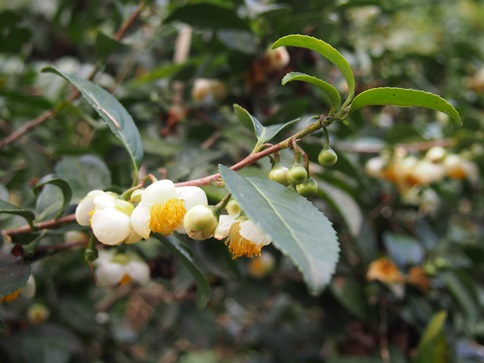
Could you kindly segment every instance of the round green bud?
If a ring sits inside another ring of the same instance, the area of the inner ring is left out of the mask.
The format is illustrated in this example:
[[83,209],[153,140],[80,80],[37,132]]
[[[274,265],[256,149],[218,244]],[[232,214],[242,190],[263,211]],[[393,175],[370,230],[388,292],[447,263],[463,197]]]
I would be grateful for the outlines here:
[[318,163],[323,166],[330,167],[337,163],[338,157],[335,151],[331,148],[323,148],[320,152],[318,156]]
[[204,240],[210,238],[213,234],[218,225],[219,219],[219,212],[215,207],[211,206],[201,205],[197,205],[189,210],[184,217],[183,225],[188,236],[193,239],[198,240]]
[[228,213],[231,217],[236,218],[241,214],[242,210],[238,202],[232,199],[232,200],[229,201],[226,207],[226,209]]
[[269,179],[274,181],[285,186],[289,185],[289,183],[287,179],[287,175],[289,168],[283,165],[279,164],[275,164],[269,173],[268,176]]
[[318,186],[316,181],[312,178],[308,177],[303,183],[296,185],[296,189],[297,193],[305,197],[310,197],[315,195],[318,190]]
[[293,185],[297,185],[302,183],[307,179],[308,175],[307,170],[300,164],[293,164],[289,169],[287,173],[287,179],[289,183]]

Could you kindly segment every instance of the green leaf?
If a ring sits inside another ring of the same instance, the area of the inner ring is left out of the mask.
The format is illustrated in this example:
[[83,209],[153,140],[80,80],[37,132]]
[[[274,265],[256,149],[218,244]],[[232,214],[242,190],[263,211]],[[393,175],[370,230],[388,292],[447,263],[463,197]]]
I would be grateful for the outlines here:
[[25,263],[24,261],[4,251],[0,251],[0,299],[14,292],[25,285],[30,275],[30,265]]
[[228,168],[220,164],[219,169],[226,186],[248,216],[272,239],[275,246],[291,259],[300,271],[311,293],[316,294],[320,293],[329,282],[338,260],[339,248],[337,237],[332,225],[322,212],[306,199],[295,192],[279,184],[267,179],[257,178],[244,178]]
[[53,67],[47,67],[42,70],[44,72],[50,72],[61,76],[75,86],[81,93],[101,117],[115,135],[121,142],[129,154],[134,170],[134,185],[137,181],[138,175],[138,170],[141,164],[143,156],[143,146],[139,132],[131,116],[117,99],[105,90],[89,80],[83,79],[71,74],[64,73]]
[[156,234],[152,235],[159,240],[167,246],[184,264],[188,269],[194,278],[197,286],[197,299],[196,304],[198,309],[204,308],[207,304],[210,298],[210,293],[211,289],[209,284],[206,278],[200,269],[198,268],[189,252],[182,246],[179,240],[175,236],[171,235],[166,237]]
[[43,186],[48,185],[54,185],[58,187],[62,192],[63,198],[62,205],[55,218],[59,218],[66,206],[70,203],[72,196],[72,190],[69,184],[65,179],[57,178],[52,174],[47,175],[37,182],[33,188],[34,194],[38,196]]
[[441,278],[446,284],[449,291],[453,296],[464,312],[469,321],[476,321],[479,319],[480,315],[479,301],[473,295],[472,289],[475,289],[475,284],[469,276],[462,271],[458,272],[449,271],[441,274]]
[[353,97],[355,89],[355,82],[353,72],[350,66],[344,57],[333,47],[329,44],[319,39],[305,35],[293,34],[278,39],[272,46],[273,49],[282,46],[295,46],[313,50],[317,52],[339,68],[347,82],[348,86],[348,98],[345,104]]
[[271,140],[280,132],[286,128],[298,122],[299,118],[288,122],[283,124],[278,124],[272,125],[265,127],[253,116],[244,108],[234,103],[234,111],[240,122],[247,128],[254,131],[258,140],[258,145],[265,143]]
[[96,52],[99,58],[104,59],[111,54],[117,52],[121,52],[130,48],[122,43],[108,36],[101,32],[99,32],[96,37],[95,46]]
[[384,87],[382,88],[372,88],[361,93],[356,96],[350,106],[350,113],[366,106],[378,105],[382,106],[384,105],[404,107],[409,107],[416,106],[428,108],[445,113],[456,121],[461,125],[462,124],[460,116],[456,109],[444,99],[437,95],[419,90],[395,88],[391,87]]
[[88,192],[97,189],[103,190],[111,186],[111,175],[110,171],[104,162],[96,156],[92,155],[84,155],[79,157],[67,156],[60,160],[55,167],[55,174],[68,182],[73,192],[73,196],[72,199],[77,202],[84,198]]
[[366,300],[365,292],[362,283],[351,277],[337,277],[331,285],[331,290],[340,303],[352,314],[361,319],[366,319],[368,315],[368,307]]
[[243,20],[231,9],[208,3],[194,3],[179,7],[178,7],[166,18],[165,23],[168,23],[174,21],[179,21],[194,26],[206,27],[214,29],[239,29],[250,30],[248,23]]
[[24,209],[21,209],[10,203],[6,201],[0,199],[0,213],[11,214],[18,215],[24,218],[28,223],[33,230],[33,222],[35,218],[35,214],[32,211]]
[[426,327],[419,344],[416,356],[413,360],[413,363],[442,362],[447,362],[449,358],[448,348],[444,332],[444,326],[447,316],[446,311],[440,311],[434,315]]
[[289,82],[296,81],[300,81],[310,83],[322,89],[328,96],[331,104],[331,108],[329,114],[331,114],[339,107],[341,102],[341,98],[339,93],[335,87],[328,83],[315,77],[299,72],[291,72],[286,74],[282,80],[281,84],[284,86]]

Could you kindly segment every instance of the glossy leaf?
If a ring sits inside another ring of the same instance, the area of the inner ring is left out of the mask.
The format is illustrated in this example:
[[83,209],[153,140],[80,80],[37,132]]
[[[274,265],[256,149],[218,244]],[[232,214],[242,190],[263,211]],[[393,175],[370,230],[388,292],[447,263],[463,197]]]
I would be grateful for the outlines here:
[[206,27],[214,29],[239,29],[250,30],[248,23],[241,19],[234,10],[209,3],[194,3],[179,7],[178,7],[168,16],[164,23],[179,21],[193,26]]
[[6,201],[0,199],[0,214],[4,213],[7,214],[11,214],[18,215],[24,218],[29,224],[33,229],[33,222],[35,218],[35,214],[32,211],[24,209],[19,208],[16,206]]
[[247,128],[254,131],[258,140],[259,145],[267,142],[271,140],[280,132],[286,128],[291,126],[298,122],[299,118],[288,122],[283,124],[277,124],[268,126],[264,126],[253,116],[244,108],[234,103],[233,107],[236,115],[241,123]]
[[340,303],[350,312],[360,319],[366,319],[368,315],[368,308],[364,288],[364,284],[351,277],[337,277],[331,285],[331,290]]
[[279,39],[273,44],[272,49],[282,46],[292,46],[305,48],[315,51],[327,59],[336,66],[337,66],[342,73],[348,85],[348,101],[353,97],[355,89],[355,82],[353,72],[350,66],[344,57],[333,47],[329,44],[319,39],[305,35],[296,34],[285,36]]
[[14,292],[25,285],[30,275],[30,265],[25,263],[24,261],[4,251],[0,251],[0,299]]
[[48,185],[54,185],[58,187],[62,192],[63,198],[61,207],[57,214],[55,218],[59,218],[66,206],[70,203],[72,196],[72,190],[69,183],[65,179],[57,178],[51,174],[44,177],[36,183],[33,189],[35,195],[39,195],[41,191],[43,186]]
[[143,146],[139,132],[131,116],[117,99],[108,92],[91,81],[81,78],[71,74],[64,73],[53,67],[45,67],[42,72],[50,72],[61,76],[75,86],[101,117],[115,135],[121,142],[127,151],[133,165],[135,183],[137,179],[138,170],[141,164],[143,156]]
[[448,348],[444,333],[444,326],[447,316],[446,311],[440,311],[434,315],[428,324],[421,338],[416,355],[412,363],[442,362],[447,362],[449,358]]
[[456,109],[444,99],[437,95],[419,90],[407,89],[388,87],[384,87],[382,88],[373,88],[365,91],[357,95],[352,102],[350,106],[350,113],[351,113],[363,107],[368,106],[378,105],[382,106],[386,105],[390,106],[407,107],[418,106],[428,108],[445,113],[460,124],[462,124],[460,116]]
[[311,293],[316,294],[320,293],[329,282],[338,260],[339,246],[336,234],[331,224],[324,214],[305,198],[293,191],[271,180],[260,178],[245,178],[224,166],[220,166],[219,169],[226,186],[248,216],[273,240],[273,244],[292,260],[300,271]]
[[210,298],[210,293],[211,291],[210,286],[205,276],[199,268],[198,268],[189,252],[183,247],[178,239],[173,235],[165,237],[157,234],[152,235],[162,242],[178,257],[187,268],[190,272],[194,278],[197,286],[197,300],[196,302],[197,308],[201,309],[206,306]]
[[300,81],[309,83],[314,85],[322,89],[328,96],[331,104],[331,108],[329,114],[332,114],[339,107],[341,102],[341,98],[339,93],[335,87],[328,83],[318,78],[299,72],[291,72],[286,74],[282,80],[282,85],[285,85],[289,82],[296,81]]

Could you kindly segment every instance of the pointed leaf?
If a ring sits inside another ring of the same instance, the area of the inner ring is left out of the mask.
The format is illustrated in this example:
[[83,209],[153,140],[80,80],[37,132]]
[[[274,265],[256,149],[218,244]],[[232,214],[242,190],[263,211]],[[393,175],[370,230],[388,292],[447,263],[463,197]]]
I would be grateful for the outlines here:
[[206,278],[200,269],[198,268],[189,252],[183,247],[178,239],[173,235],[165,237],[157,234],[152,235],[159,240],[171,250],[184,264],[188,269],[194,278],[197,286],[197,298],[196,302],[197,308],[201,309],[206,306],[210,298],[210,293],[211,289],[209,284]]
[[21,209],[14,205],[6,201],[2,200],[0,200],[0,213],[11,214],[19,215],[25,219],[31,227],[33,230],[33,222],[35,218],[35,214],[32,211],[24,209]]
[[413,358],[413,363],[441,362],[445,362],[449,361],[449,354],[448,347],[444,332],[444,326],[447,316],[447,311],[440,311],[434,315],[426,327],[419,343],[418,349],[414,359]]
[[24,261],[4,251],[0,251],[0,299],[14,292],[25,285],[30,275],[30,265],[25,263]]
[[355,82],[353,72],[350,66],[344,57],[333,47],[329,44],[319,39],[305,35],[293,34],[278,39],[272,46],[273,49],[282,46],[295,46],[313,50],[317,52],[339,68],[347,82],[348,86],[348,100],[350,100],[354,94],[355,86]]
[[335,87],[328,83],[318,78],[299,72],[290,72],[285,75],[281,82],[283,86],[289,82],[296,81],[300,81],[310,83],[322,89],[328,96],[331,104],[331,108],[329,114],[332,114],[339,107],[341,102],[341,98],[339,93]]
[[55,218],[59,218],[66,206],[70,203],[72,196],[72,190],[69,183],[65,180],[60,178],[56,178],[53,174],[51,174],[44,177],[36,183],[33,189],[35,195],[39,195],[41,188],[46,185],[54,185],[58,187],[62,191],[63,197],[62,205]]
[[330,222],[312,203],[295,192],[279,184],[267,179],[257,178],[245,178],[221,164],[219,169],[226,186],[248,216],[272,239],[275,246],[291,259],[300,271],[311,293],[316,294],[320,293],[329,282],[338,260],[339,248],[336,234]]
[[91,81],[81,78],[71,74],[64,73],[53,67],[46,67],[41,71],[50,72],[59,75],[76,87],[96,111],[123,145],[127,151],[133,164],[135,183],[137,179],[138,170],[142,161],[143,155],[143,146],[139,132],[131,116],[117,99],[108,92]]
[[384,105],[404,107],[409,107],[416,106],[428,108],[445,113],[456,121],[461,125],[462,124],[460,116],[456,109],[444,99],[437,95],[419,90],[395,88],[391,87],[384,87],[382,88],[375,88],[364,91],[356,96],[350,106],[350,113],[366,106],[379,105],[383,106]]
[[267,142],[271,140],[280,132],[286,128],[298,122],[300,119],[298,118],[283,124],[278,124],[272,125],[265,127],[253,116],[244,108],[234,103],[234,111],[240,122],[247,128],[254,131],[258,140],[258,144],[262,144]]

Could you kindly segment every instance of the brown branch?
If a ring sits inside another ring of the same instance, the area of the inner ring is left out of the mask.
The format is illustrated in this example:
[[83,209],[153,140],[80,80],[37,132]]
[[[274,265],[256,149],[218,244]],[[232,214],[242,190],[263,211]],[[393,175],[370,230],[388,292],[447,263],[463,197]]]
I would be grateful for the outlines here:
[[[44,122],[54,117],[57,113],[57,109],[52,109],[44,112],[36,118],[26,122],[25,124],[2,140],[0,140],[0,149],[14,142],[23,136],[31,130],[35,128]],[[144,5],[144,2],[141,2],[135,12],[131,16],[121,27],[116,33],[115,38],[118,41],[122,39],[128,29],[135,21],[139,15]],[[80,96],[80,92],[76,89],[69,98],[69,102],[73,102],[75,100]],[[89,78],[92,78],[96,72],[96,70],[94,70]]]
[[[48,221],[40,222],[34,225],[36,231],[44,229],[52,229],[57,228],[64,224],[70,223],[75,221],[75,214],[71,214],[57,219],[53,219]],[[2,230],[2,235],[11,236],[15,235],[28,233],[33,231],[29,225],[24,226],[7,230]]]

